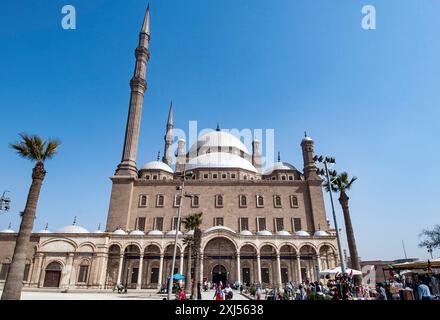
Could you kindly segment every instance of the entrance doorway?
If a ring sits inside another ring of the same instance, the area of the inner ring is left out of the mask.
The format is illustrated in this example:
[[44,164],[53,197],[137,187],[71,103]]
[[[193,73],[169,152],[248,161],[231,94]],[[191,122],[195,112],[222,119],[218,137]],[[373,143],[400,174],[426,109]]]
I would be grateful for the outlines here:
[[212,273],[212,283],[220,284],[220,281],[225,285],[227,281],[227,273],[226,268],[222,265],[217,265],[213,268]]
[[44,280],[43,287],[50,287],[54,288],[54,287],[58,288],[60,283],[62,267],[60,263],[56,262],[52,262],[46,267],[45,272],[45,276]]

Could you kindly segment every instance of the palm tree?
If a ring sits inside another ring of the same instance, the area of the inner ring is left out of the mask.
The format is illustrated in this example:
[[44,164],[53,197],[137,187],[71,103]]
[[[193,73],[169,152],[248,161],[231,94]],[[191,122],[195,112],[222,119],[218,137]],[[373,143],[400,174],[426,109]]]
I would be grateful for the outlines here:
[[[195,300],[197,296],[197,286],[200,281],[201,283],[200,274],[200,263],[201,263],[200,259],[201,241],[202,233],[200,227],[202,223],[203,217],[203,212],[198,212],[200,213],[195,213],[188,216],[183,219],[183,224],[187,230],[195,230],[192,238],[193,242],[192,246],[195,266],[194,267],[194,276],[192,290],[192,295]],[[189,268],[189,273],[191,273],[191,268]]]
[[185,293],[187,294],[191,294],[191,279],[192,259],[192,249],[194,241],[192,236],[188,236],[183,239],[183,244],[188,247],[188,258],[187,269],[187,273],[185,281]]
[[23,213],[12,260],[4,287],[2,296],[2,300],[19,300],[21,296],[26,257],[34,222],[38,200],[41,188],[46,172],[44,166],[44,162],[52,158],[55,154],[60,144],[59,140],[50,139],[46,141],[36,135],[23,134],[20,134],[21,140],[9,146],[16,151],[19,156],[30,160],[37,163],[32,172],[32,183],[28,195],[25,209]]
[[[331,184],[331,188],[333,192],[339,192],[339,199],[338,199],[343,211],[344,218],[348,244],[349,248],[351,264],[352,269],[361,270],[357,249],[351,218],[349,208],[349,198],[347,192],[351,188],[353,184],[357,179],[357,177],[353,177],[350,179],[347,172],[342,172],[341,174],[337,175],[334,179]],[[361,284],[361,276],[354,276],[357,285]],[[328,192],[329,190],[328,185],[325,185]]]

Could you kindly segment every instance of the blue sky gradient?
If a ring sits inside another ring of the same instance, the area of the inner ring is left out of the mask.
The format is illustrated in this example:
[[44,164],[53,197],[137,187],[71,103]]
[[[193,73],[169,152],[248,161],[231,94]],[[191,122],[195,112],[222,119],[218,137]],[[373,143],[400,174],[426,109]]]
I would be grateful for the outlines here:
[[[391,259],[403,257],[402,239],[409,257],[427,258],[427,251],[417,247],[420,230],[438,223],[439,139],[440,22],[438,18],[439,2],[432,0],[345,1],[241,0],[151,1],[151,57],[147,74],[148,90],[145,97],[138,158],[139,165],[156,158],[157,151],[163,149],[163,138],[168,105],[173,99],[175,126],[187,130],[189,120],[197,120],[199,128],[215,128],[217,121],[224,128],[275,129],[275,150],[280,150],[283,160],[302,168],[300,143],[305,129],[314,140],[317,153],[333,155],[337,160],[337,171],[345,170],[359,178],[350,194],[352,216],[360,256],[364,259]],[[129,83],[134,67],[134,53],[147,1],[106,1],[102,0],[36,1],[6,1],[0,13],[0,101],[2,116],[0,131],[0,191],[10,190],[13,202],[10,213],[0,215],[0,229],[6,228],[10,220],[17,231],[19,222],[18,213],[24,206],[30,182],[32,164],[18,158],[8,146],[22,132],[37,133],[45,137],[59,137],[63,143],[56,158],[47,163],[47,177],[42,191],[35,223],[35,230],[42,229],[47,221],[52,231],[71,223],[76,215],[80,225],[94,231],[100,223],[105,226],[111,187],[109,178],[120,161],[129,99]],[[374,4],[377,10],[377,30],[366,31],[361,28],[361,9],[364,4]],[[74,5],[77,11],[77,30],[61,29],[61,7],[66,4]],[[339,225],[343,226],[342,215],[338,206]]]

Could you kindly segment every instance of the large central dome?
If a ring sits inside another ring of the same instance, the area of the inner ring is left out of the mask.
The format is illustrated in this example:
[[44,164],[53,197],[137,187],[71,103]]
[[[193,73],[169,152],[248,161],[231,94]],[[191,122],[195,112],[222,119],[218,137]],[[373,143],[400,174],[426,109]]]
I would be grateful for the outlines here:
[[236,137],[230,133],[222,131],[214,131],[203,135],[198,139],[197,143],[192,145],[189,151],[189,157],[192,158],[204,154],[214,152],[220,152],[233,153],[239,155],[243,157],[249,157],[250,155],[249,151],[245,145]]
[[246,170],[255,173],[257,172],[257,169],[247,160],[237,155],[229,153],[223,152],[214,152],[201,155],[190,160],[187,165],[187,169],[189,170],[201,168],[234,168]]

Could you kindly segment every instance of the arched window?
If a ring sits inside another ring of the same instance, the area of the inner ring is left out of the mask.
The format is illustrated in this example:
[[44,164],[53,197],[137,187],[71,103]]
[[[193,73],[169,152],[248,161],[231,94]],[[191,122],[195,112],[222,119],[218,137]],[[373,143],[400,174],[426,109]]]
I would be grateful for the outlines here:
[[223,196],[221,195],[216,195],[215,201],[216,207],[223,207]]
[[297,208],[299,206],[298,201],[298,200],[297,196],[293,195],[292,194],[290,198],[291,200],[291,207],[293,208]]
[[156,202],[156,206],[159,207],[163,207],[164,205],[164,195],[160,194],[158,196],[157,194]]
[[246,195],[240,195],[239,198],[239,206],[242,207],[247,207],[247,200]]
[[199,207],[199,195],[193,195],[191,205],[192,203],[192,207]]
[[256,197],[257,207],[264,207],[264,199],[262,195],[257,195]]
[[140,195],[139,198],[139,207],[146,207],[147,205],[147,195]]
[[275,195],[274,198],[274,207],[280,208],[282,206],[281,197],[280,195]]
[[87,283],[88,276],[89,270],[89,261],[87,260],[83,260],[80,265],[79,267],[78,278],[78,283]]

